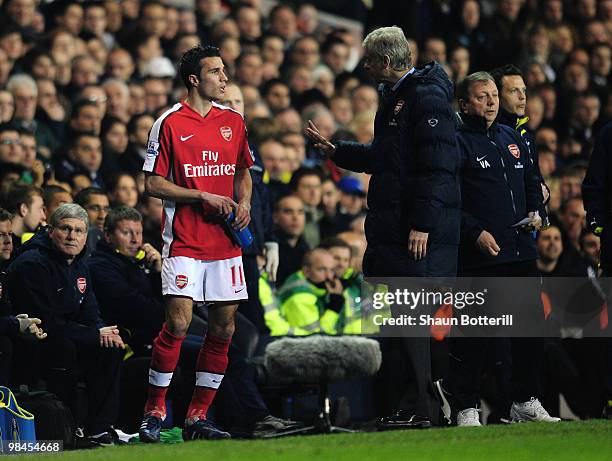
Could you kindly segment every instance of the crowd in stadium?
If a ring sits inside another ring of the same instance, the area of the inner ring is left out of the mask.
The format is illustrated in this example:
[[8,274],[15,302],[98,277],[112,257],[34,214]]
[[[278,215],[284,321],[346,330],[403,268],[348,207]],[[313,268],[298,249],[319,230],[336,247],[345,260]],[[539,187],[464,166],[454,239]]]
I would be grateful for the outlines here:
[[[600,277],[600,237],[588,223],[581,188],[597,137],[612,118],[612,0],[448,0],[389,5],[385,2],[356,2],[365,22],[355,29],[355,21],[319,19],[319,9],[309,2],[280,2],[268,10],[260,1],[195,0],[194,7],[163,0],[49,1],[3,0],[0,24],[0,271],[0,385],[38,385],[41,381],[64,401],[90,436],[103,434],[115,440],[108,428],[121,425],[120,371],[137,358],[147,358],[164,321],[164,303],[161,290],[163,201],[145,192],[144,164],[154,121],[188,94],[176,66],[182,55],[198,44],[218,46],[229,81],[220,103],[242,114],[256,163],[250,169],[253,185],[250,227],[255,243],[242,253],[249,297],[237,310],[261,335],[260,353],[273,336],[361,334],[359,309],[369,176],[341,169],[304,133],[311,120],[325,140],[367,143],[373,138],[375,118],[383,94],[363,66],[361,42],[368,31],[380,26],[401,25],[407,37],[414,66],[437,61],[455,86],[474,71],[492,71],[501,97],[498,123],[515,124],[503,100],[503,76],[521,76],[526,86],[520,129],[527,132],[537,159],[546,206],[541,213],[548,226],[537,234],[538,268],[543,276]],[[541,370],[543,403],[551,415],[559,416],[559,393],[563,394],[574,414],[583,419],[612,414],[606,390],[612,371],[605,363],[606,342],[570,337],[546,343],[546,365]],[[244,370],[250,366],[233,343],[228,371],[219,394],[215,422],[227,430],[240,426],[250,433],[267,434],[298,426],[296,422],[272,415],[252,378]],[[179,363],[191,375],[208,318],[199,305],[202,319],[188,331]],[[388,364],[378,380],[377,415],[389,414],[401,396],[401,379],[391,385]],[[87,241],[68,265],[57,250],[70,255],[69,233]],[[432,351],[432,377],[442,377],[445,361]],[[492,405],[502,419],[505,397],[496,393]],[[140,418],[146,395],[146,370],[139,391]],[[87,385],[87,405],[77,396],[80,381]],[[78,286],[61,285],[76,274]],[[50,239],[38,238],[51,225]]]

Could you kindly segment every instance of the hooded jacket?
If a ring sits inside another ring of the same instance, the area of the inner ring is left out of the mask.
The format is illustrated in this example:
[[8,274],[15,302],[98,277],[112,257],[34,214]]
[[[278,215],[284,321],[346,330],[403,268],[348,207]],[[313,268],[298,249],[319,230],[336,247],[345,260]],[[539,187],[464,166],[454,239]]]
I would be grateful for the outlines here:
[[[540,182],[521,136],[516,131],[505,125],[495,123],[487,130],[484,117],[460,114],[460,124],[457,138],[462,160],[461,191],[462,195],[461,242],[459,253],[459,268],[473,268],[515,262],[533,260],[537,258],[536,245],[531,233],[511,226],[527,216],[529,212],[538,210],[542,202]],[[500,248],[500,253],[495,257],[482,253],[476,246],[476,242],[483,229],[492,234]]]
[[[410,229],[429,233],[427,258],[437,259],[439,263],[433,266],[444,267],[445,272],[454,272],[460,222],[459,157],[456,142],[455,122],[452,109],[453,87],[445,72],[439,64],[431,62],[406,75],[396,88],[383,91],[383,98],[376,115],[373,142],[366,145],[349,142],[338,142],[333,161],[341,167],[354,171],[372,173],[368,193],[368,204],[369,210],[366,220],[366,235],[369,245],[387,244],[398,245],[406,248]],[[446,275],[434,269],[432,275]],[[447,251],[434,251],[443,248]]]
[[91,276],[85,263],[83,250],[69,265],[64,254],[57,250],[50,239],[47,229],[42,229],[34,237],[21,247],[19,254],[8,270],[8,279],[9,297],[14,308],[27,313],[32,317],[40,318],[44,329],[50,336],[65,337],[82,344],[93,346],[99,345],[100,338],[99,329],[105,325],[100,316],[98,304],[93,291]]

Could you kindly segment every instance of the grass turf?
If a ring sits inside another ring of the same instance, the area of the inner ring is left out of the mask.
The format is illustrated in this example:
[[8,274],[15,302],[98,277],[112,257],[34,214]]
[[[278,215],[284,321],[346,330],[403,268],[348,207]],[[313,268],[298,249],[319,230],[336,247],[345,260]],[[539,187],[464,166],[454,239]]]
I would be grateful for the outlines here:
[[150,461],[154,460],[171,461],[210,460],[233,461],[263,461],[302,460],[315,461],[374,460],[378,461],[399,460],[405,461],[414,460],[471,460],[556,460],[612,460],[612,421],[592,420],[577,422],[562,422],[557,424],[537,423],[527,423],[508,426],[487,426],[480,428],[453,428],[375,433],[365,433],[292,437],[269,440],[225,441],[218,442],[200,441],[169,445],[145,445],[102,448],[94,450],[65,452],[61,454],[39,454],[31,456],[20,456],[20,459],[46,459],[84,461]]

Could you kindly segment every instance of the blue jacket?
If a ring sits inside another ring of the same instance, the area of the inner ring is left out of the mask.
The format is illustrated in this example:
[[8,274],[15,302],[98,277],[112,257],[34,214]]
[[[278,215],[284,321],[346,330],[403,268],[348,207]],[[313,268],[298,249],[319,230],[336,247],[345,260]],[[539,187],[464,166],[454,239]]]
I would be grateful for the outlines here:
[[139,347],[146,344],[150,344],[159,332],[164,321],[164,306],[161,295],[161,282],[159,274],[150,273],[143,263],[127,257],[117,252],[107,244],[105,240],[98,241],[96,250],[87,261],[93,280],[94,291],[98,300],[103,319],[110,324],[117,325],[130,331],[131,335],[130,345]]
[[[527,216],[528,212],[538,210],[542,202],[540,182],[526,147],[520,135],[516,131],[505,125],[494,123],[487,131],[485,118],[460,114],[461,122],[457,137],[462,160],[461,192],[462,196],[461,240],[459,251],[459,269],[488,266],[507,263],[532,260],[537,258],[535,242],[530,232],[511,226]],[[476,241],[482,230],[486,230],[492,234],[500,248],[500,253],[495,257],[482,253],[476,246]]]
[[99,344],[99,328],[105,326],[100,316],[98,304],[93,291],[91,275],[83,259],[85,251],[78,255],[72,263],[68,264],[65,256],[54,247],[46,229],[42,229],[36,235],[20,248],[20,253],[8,269],[8,278],[9,298],[15,309],[41,319],[43,327],[50,337],[57,336],[72,339],[74,342],[94,346]]
[[453,85],[440,65],[432,62],[421,67],[405,77],[396,90],[390,89],[385,92],[375,120],[375,132],[373,142],[367,145],[347,142],[339,142],[333,159],[340,167],[354,171],[371,173],[368,197],[369,212],[366,219],[366,234],[368,245],[391,244],[406,248],[410,229],[428,232],[428,255],[434,268],[431,275],[454,274],[460,222],[459,157],[457,148],[454,118],[452,109]]

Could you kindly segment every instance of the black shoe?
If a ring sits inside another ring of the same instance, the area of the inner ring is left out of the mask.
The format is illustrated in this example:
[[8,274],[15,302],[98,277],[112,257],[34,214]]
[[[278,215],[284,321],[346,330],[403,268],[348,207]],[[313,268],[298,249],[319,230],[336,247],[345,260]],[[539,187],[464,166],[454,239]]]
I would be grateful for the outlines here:
[[378,430],[406,429],[429,428],[432,426],[431,422],[428,418],[414,414],[406,410],[400,410],[395,411],[392,415],[383,417],[378,420],[377,425]]
[[199,439],[216,440],[227,439],[231,438],[230,433],[221,430],[214,425],[211,421],[204,419],[200,419],[191,424],[186,424],[182,432],[183,438],[186,441]]
[[156,416],[152,415],[145,415],[142,421],[139,431],[139,437],[141,442],[146,443],[158,443],[160,440],[160,435],[162,423],[162,419]]
[[258,438],[275,435],[280,435],[285,432],[302,427],[303,427],[303,423],[295,421],[282,419],[269,414],[263,420],[256,422],[252,435],[254,438]]
[[446,419],[448,425],[452,424],[452,410],[450,402],[451,401],[451,397],[450,393],[445,390],[442,385],[443,380],[441,379],[434,382],[434,387],[435,391],[440,403],[441,410],[445,419]]

